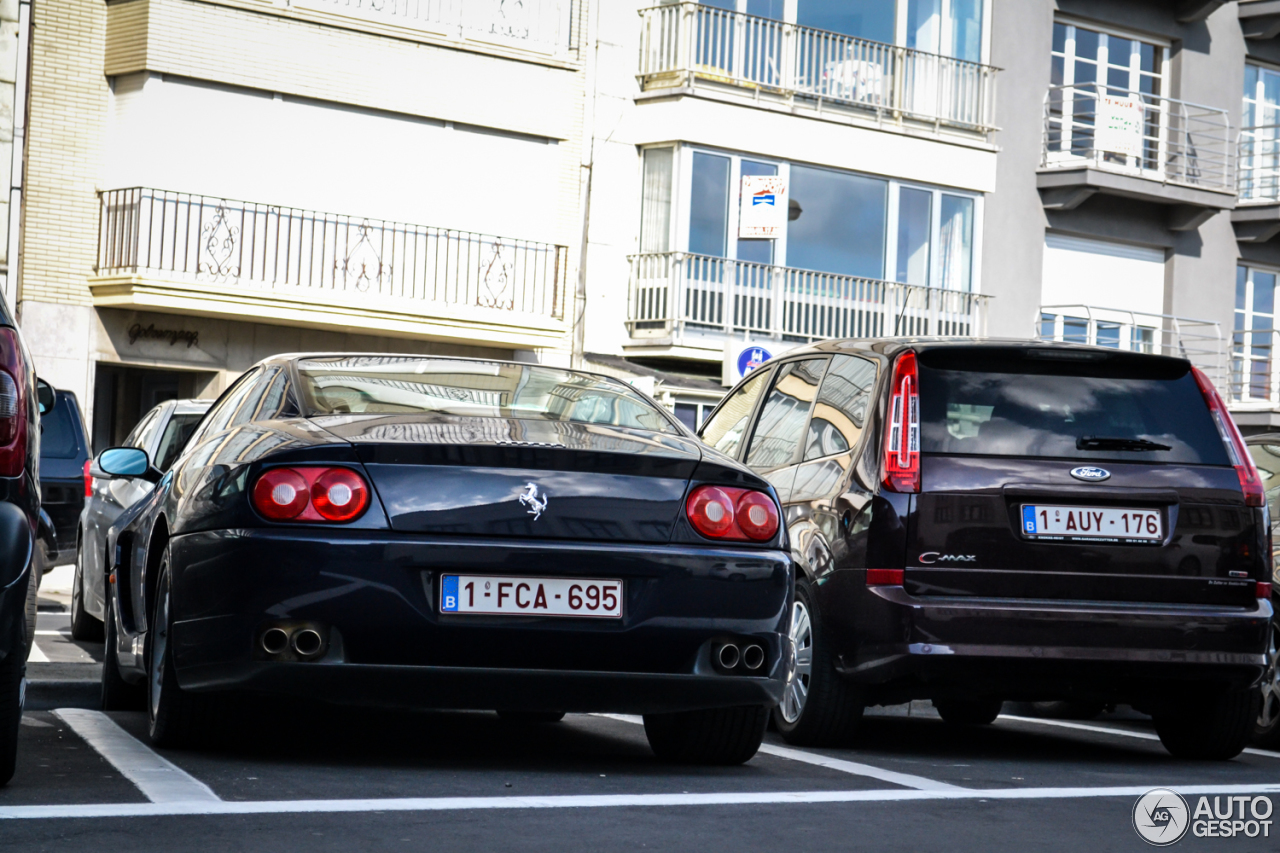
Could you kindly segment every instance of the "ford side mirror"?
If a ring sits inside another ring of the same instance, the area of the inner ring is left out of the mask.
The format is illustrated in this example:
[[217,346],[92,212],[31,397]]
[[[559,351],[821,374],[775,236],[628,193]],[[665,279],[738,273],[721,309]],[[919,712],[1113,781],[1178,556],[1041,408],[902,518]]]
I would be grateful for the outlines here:
[[47,382],[41,379],[37,378],[36,382],[37,388],[37,399],[39,410],[39,414],[42,415],[52,410],[56,404],[56,393],[53,387]]
[[95,466],[106,475],[113,478],[143,479],[153,483],[158,482],[163,475],[152,466],[146,452],[140,449],[127,447],[107,448],[98,455]]

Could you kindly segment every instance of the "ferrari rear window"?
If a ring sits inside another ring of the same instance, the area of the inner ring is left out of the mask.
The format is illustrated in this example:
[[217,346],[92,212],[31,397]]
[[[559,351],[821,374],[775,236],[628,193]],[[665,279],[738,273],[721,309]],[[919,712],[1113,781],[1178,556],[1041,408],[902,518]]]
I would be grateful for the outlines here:
[[679,432],[668,417],[632,388],[619,380],[549,367],[492,362],[430,358],[368,356],[306,359],[297,362],[303,393],[309,414],[361,414],[432,413],[470,417],[510,417],[618,426],[672,433]]

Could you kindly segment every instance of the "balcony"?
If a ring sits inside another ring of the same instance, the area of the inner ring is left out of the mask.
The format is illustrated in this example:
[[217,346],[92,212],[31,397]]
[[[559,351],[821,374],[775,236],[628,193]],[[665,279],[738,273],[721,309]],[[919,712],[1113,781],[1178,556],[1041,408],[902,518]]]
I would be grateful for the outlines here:
[[985,336],[988,296],[685,253],[656,253],[631,256],[628,325],[631,351],[721,360],[724,339],[750,334],[751,339],[808,342],[829,338],[944,335]]
[[500,0],[290,0],[290,8],[321,12],[327,15],[465,41],[469,40],[556,56],[563,54],[569,45],[571,0],[523,0],[519,3],[505,3]]
[[1238,191],[1240,204],[1231,214],[1238,242],[1266,242],[1280,233],[1280,125],[1245,127],[1240,132],[1238,154]]
[[1041,168],[1036,181],[1046,210],[1071,210],[1098,192],[1168,206],[1167,221],[1171,230],[1194,230],[1216,212],[1236,206],[1236,148],[1226,111],[1163,97],[1137,93],[1116,93],[1097,83],[1050,87],[1046,94]]
[[639,81],[646,92],[693,91],[745,96],[751,101],[809,110],[825,117],[854,116],[899,126],[911,124],[936,132],[943,127],[985,135],[994,130],[995,67],[744,14],[685,2],[641,10],[642,26]]
[[1205,372],[1224,392],[1228,385],[1225,368],[1225,342],[1219,324],[1213,321],[1078,304],[1042,306],[1036,340],[1076,343],[1128,351],[1185,358]]
[[568,249],[561,246],[496,236],[146,188],[102,191],[98,264],[89,283],[96,307],[118,307],[335,330],[518,348],[540,348],[561,345],[565,333],[564,310]]

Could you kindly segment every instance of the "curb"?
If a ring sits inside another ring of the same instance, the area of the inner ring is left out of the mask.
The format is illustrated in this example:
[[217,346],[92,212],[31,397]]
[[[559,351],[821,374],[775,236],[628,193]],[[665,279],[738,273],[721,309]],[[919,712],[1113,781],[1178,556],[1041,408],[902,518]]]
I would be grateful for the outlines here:
[[77,679],[54,680],[50,679],[38,679],[26,681],[24,711],[41,711],[62,708],[80,708],[96,710],[101,709],[101,684],[99,680]]

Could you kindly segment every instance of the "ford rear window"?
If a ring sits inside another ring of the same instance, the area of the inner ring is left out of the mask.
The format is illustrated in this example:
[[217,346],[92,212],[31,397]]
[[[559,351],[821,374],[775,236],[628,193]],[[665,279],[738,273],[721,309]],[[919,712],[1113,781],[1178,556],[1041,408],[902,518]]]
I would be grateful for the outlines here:
[[1010,348],[1006,351],[925,351],[920,358],[921,450],[929,454],[1041,457],[1138,462],[1230,465],[1227,453],[1187,363],[1176,359],[1124,355],[1075,360]]

